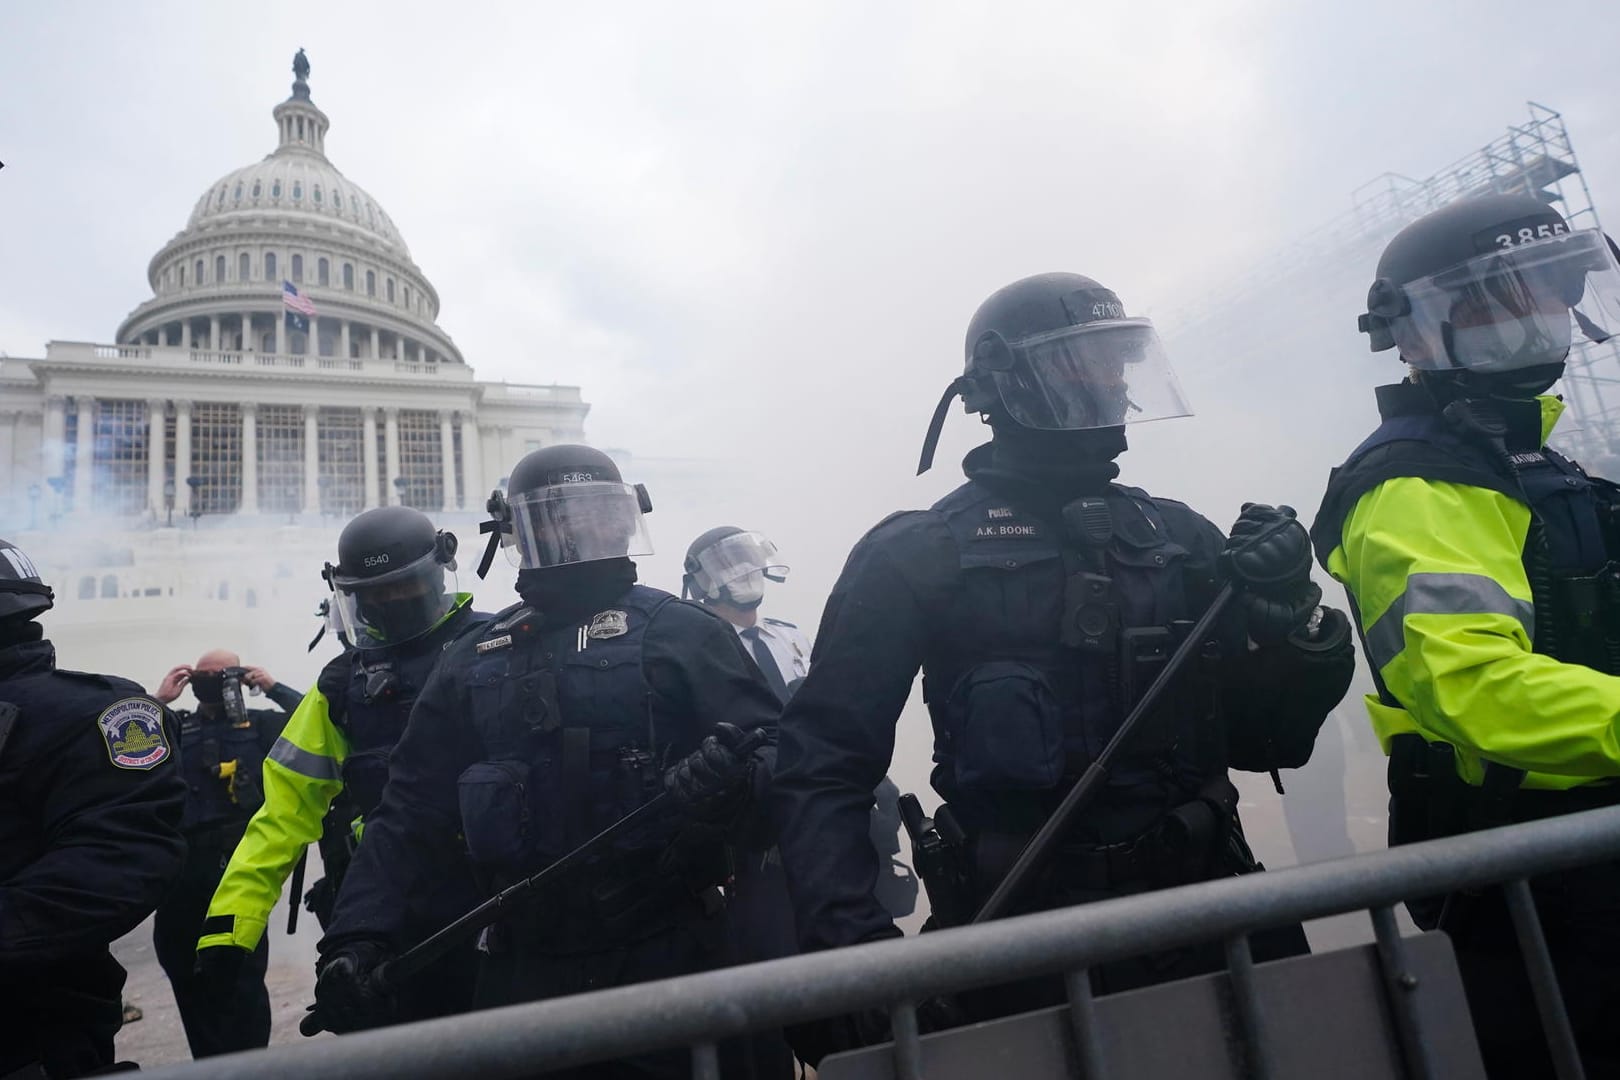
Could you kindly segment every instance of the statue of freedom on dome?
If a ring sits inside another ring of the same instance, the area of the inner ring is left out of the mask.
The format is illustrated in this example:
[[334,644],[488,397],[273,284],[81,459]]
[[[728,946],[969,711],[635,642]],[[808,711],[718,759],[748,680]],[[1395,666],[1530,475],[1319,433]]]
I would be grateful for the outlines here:
[[307,81],[311,68],[302,46],[294,57],[292,70],[294,71],[296,81],[301,82]]

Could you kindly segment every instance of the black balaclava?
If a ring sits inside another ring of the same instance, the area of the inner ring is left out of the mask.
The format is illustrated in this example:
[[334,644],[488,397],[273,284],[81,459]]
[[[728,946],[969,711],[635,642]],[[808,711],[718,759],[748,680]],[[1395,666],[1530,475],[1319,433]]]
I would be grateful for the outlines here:
[[206,708],[217,709],[223,706],[224,675],[222,670],[203,672],[194,672],[190,680],[190,687],[199,704]]
[[524,602],[535,610],[543,626],[552,627],[569,623],[593,614],[626,592],[637,580],[637,567],[629,557],[622,557],[553,567],[518,570],[516,588]]
[[43,627],[32,619],[18,619],[0,620],[0,647],[5,647],[36,642],[43,639]]
[[1115,459],[1128,448],[1124,426],[1082,430],[1041,430],[1022,427],[1008,417],[991,414],[989,422],[994,434],[990,445],[971,452],[963,467],[971,478],[989,480],[996,472],[1044,491],[1059,505],[1085,495],[1097,494],[1118,476],[1120,469]]

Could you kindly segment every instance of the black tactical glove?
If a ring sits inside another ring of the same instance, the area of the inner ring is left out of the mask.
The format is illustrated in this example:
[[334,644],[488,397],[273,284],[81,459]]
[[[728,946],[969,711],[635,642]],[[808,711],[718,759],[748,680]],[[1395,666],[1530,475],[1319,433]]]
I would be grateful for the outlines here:
[[250,952],[235,945],[214,945],[197,950],[193,975],[201,982],[206,993],[220,1000],[229,1000],[235,993],[234,988]]
[[1259,645],[1277,644],[1306,624],[1321,600],[1321,589],[1310,580],[1312,553],[1309,535],[1290,506],[1271,507],[1263,504],[1245,503],[1218,560],[1225,578],[1241,590],[1249,638]]
[[305,1019],[300,1029],[306,1036],[322,1029],[343,1033],[382,1026],[392,1021],[392,998],[377,983],[376,972],[391,955],[391,950],[378,941],[359,940],[344,945],[322,959],[317,968],[318,975],[312,1016]]
[[733,724],[721,722],[697,749],[669,769],[663,777],[664,788],[693,820],[710,822],[722,820],[734,814],[748,794],[754,764],[752,756],[742,747],[747,735]]

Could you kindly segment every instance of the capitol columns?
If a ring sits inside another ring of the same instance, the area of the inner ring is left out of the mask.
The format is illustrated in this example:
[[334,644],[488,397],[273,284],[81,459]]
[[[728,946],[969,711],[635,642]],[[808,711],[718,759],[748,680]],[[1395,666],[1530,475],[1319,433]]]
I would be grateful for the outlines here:
[[340,357],[345,360],[349,359],[351,351],[350,328],[350,320],[342,317],[339,321],[339,344],[338,349]]
[[258,497],[259,491],[258,476],[257,427],[256,420],[257,402],[245,401],[241,405],[241,467],[242,489],[240,512],[244,514],[255,514],[259,512]]
[[183,515],[190,512],[191,487],[187,482],[191,475],[192,403],[188,400],[176,400],[174,404],[176,416],[175,469],[176,511]]
[[219,314],[210,315],[209,348],[216,353],[225,351],[221,339],[221,322]]
[[464,509],[473,510],[480,508],[484,497],[481,460],[481,437],[477,423],[476,411],[470,409],[460,411]]
[[87,514],[91,505],[94,468],[94,452],[95,398],[86,394],[75,395],[77,421],[73,511],[79,514]]
[[378,473],[376,408],[367,406],[363,410],[363,423],[362,462],[365,481],[364,500],[364,509],[373,509],[379,505],[378,496],[379,482]]
[[454,437],[452,420],[455,410],[446,408],[439,410],[443,498],[442,507],[444,513],[452,512],[457,509]]
[[287,351],[286,330],[286,318],[283,314],[275,319],[275,355],[280,356],[285,355]]
[[380,336],[379,329],[374,323],[370,329],[370,359],[375,360],[380,359]]
[[148,462],[148,505],[155,519],[160,519],[164,513],[164,492],[166,453],[166,420],[168,401],[162,398],[154,398],[147,401],[148,438],[147,446]]
[[397,505],[402,503],[399,489],[393,482],[400,474],[399,438],[398,425],[398,407],[389,406],[384,408],[385,420],[385,466],[387,475],[385,481],[385,505]]
[[42,436],[43,442],[43,455],[42,467],[46,480],[61,478],[65,473],[65,396],[58,394],[51,394],[46,397]]
[[318,427],[318,406],[306,403],[303,407],[304,433],[304,481],[303,512],[307,515],[319,515],[321,511]]

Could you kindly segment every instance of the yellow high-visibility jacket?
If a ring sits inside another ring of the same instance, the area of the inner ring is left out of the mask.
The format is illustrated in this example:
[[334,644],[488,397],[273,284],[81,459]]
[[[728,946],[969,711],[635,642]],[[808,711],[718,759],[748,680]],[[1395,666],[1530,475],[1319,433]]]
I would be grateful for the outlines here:
[[[351,750],[348,738],[332,718],[332,709],[319,681],[304,697],[263,763],[264,803],[251,819],[212,898],[197,948],[231,944],[250,951],[258,946],[286,880],[308,845],[320,840],[323,821],[333,801],[343,789],[342,767]],[[430,634],[442,634],[451,620],[471,603],[471,593],[462,593]],[[347,652],[331,661],[347,668],[352,659]],[[455,634],[471,625],[459,619]],[[408,711],[413,699],[405,699],[399,706]],[[352,823],[358,837],[361,823]],[[301,897],[291,897],[289,903],[300,903]],[[338,685],[348,685],[346,676]]]
[[[1365,701],[1375,730],[1387,754],[1392,736],[1408,732],[1455,747],[1458,772],[1469,784],[1481,784],[1486,760],[1527,771],[1526,788],[1563,789],[1620,775],[1620,678],[1532,651],[1535,606],[1523,558],[1532,516],[1525,502],[1497,489],[1421,475],[1394,475],[1360,494],[1336,531],[1326,519],[1335,494],[1332,481],[1312,535],[1324,567],[1347,588],[1357,609],[1369,659],[1398,707],[1370,694]],[[1561,401],[1541,398],[1541,438],[1543,443],[1563,410]],[[1380,387],[1381,409],[1398,398]]]

